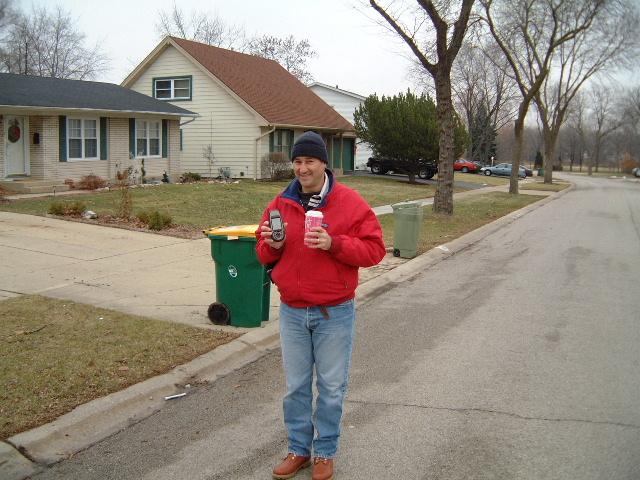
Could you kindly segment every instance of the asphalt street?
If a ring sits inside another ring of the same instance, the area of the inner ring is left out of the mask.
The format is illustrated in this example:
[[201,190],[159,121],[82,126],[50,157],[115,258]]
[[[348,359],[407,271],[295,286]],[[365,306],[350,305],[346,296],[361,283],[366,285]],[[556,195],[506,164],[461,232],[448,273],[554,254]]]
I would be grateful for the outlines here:
[[[640,478],[640,294],[640,182],[571,176],[577,187],[573,191],[525,215],[459,253],[431,267],[412,280],[390,288],[374,300],[358,309],[357,337],[336,477],[343,479],[591,479],[630,480]],[[173,402],[156,414],[32,478],[36,479],[269,479],[272,466],[287,452],[281,416],[282,375],[278,349],[253,363],[213,383],[194,387],[189,395]],[[308,469],[295,478],[310,479]]]

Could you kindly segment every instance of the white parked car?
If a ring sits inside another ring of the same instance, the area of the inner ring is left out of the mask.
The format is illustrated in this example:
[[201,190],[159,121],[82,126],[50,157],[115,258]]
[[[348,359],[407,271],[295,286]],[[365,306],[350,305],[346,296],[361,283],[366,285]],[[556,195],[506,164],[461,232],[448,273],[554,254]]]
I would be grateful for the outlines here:
[[[494,166],[486,166],[481,168],[480,172],[487,176],[494,175],[511,176],[512,164],[502,163]],[[526,171],[524,167],[520,165],[519,170],[518,177],[522,178],[526,178]]]

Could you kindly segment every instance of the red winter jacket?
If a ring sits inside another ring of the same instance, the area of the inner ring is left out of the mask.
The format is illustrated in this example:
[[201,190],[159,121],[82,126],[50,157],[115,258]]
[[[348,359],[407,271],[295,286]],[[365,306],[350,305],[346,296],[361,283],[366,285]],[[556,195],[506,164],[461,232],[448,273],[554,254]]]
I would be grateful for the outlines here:
[[286,189],[270,203],[263,214],[260,224],[267,220],[269,211],[276,208],[280,211],[283,221],[287,223],[285,244],[279,249],[274,249],[261,239],[259,228],[257,232],[257,256],[261,263],[266,265],[276,263],[271,275],[280,292],[281,301],[292,307],[327,306],[337,305],[353,298],[358,284],[358,268],[376,265],[381,261],[385,254],[381,227],[373,211],[358,193],[335,181],[328,169],[329,189],[317,210],[323,212],[323,226],[332,238],[331,250],[313,249],[303,244],[305,211],[299,197],[299,183],[296,178]]

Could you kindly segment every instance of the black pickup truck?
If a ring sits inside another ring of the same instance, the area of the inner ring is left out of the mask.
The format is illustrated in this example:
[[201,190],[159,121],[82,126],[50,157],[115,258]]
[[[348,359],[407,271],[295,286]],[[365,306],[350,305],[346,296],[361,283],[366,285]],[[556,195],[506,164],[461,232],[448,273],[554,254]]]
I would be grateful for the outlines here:
[[[391,171],[395,173],[408,174],[413,170],[413,165],[406,161],[388,158],[382,158],[370,157],[367,163],[367,167],[375,174],[385,174]],[[436,162],[425,160],[420,160],[418,166],[418,170],[413,172],[421,179],[430,179],[436,174],[438,170]]]

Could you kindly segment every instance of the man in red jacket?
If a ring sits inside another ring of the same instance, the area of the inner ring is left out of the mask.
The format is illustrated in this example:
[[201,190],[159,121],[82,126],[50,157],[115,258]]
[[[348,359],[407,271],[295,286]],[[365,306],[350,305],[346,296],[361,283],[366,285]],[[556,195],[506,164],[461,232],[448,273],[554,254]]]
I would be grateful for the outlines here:
[[[271,275],[281,294],[280,329],[283,362],[287,391],[283,401],[284,419],[288,435],[288,455],[273,471],[273,477],[279,479],[291,478],[302,468],[308,467],[314,454],[312,480],[328,480],[333,478],[333,459],[337,451],[344,397],[346,393],[355,325],[355,290],[358,284],[358,268],[378,264],[385,254],[381,227],[373,211],[358,193],[337,182],[327,167],[327,151],[322,137],[314,132],[305,132],[293,145],[292,159],[295,178],[284,191],[271,202],[263,214],[260,229],[256,232],[258,257],[263,264],[275,264]],[[274,242],[268,220],[270,210],[278,209],[287,227],[284,241]],[[323,213],[323,225],[305,233],[305,212],[310,210],[317,210]],[[316,411],[312,412],[312,382],[315,365],[317,388]]]

